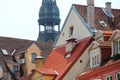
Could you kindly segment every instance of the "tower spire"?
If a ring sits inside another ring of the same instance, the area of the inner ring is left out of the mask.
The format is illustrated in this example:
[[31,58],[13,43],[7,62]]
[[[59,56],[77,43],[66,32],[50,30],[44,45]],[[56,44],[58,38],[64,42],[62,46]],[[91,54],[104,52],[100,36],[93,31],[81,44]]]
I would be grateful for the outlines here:
[[[45,41],[46,42],[50,40],[54,41],[58,34],[59,34],[60,30],[60,18],[59,17],[60,13],[58,8],[56,4],[56,0],[43,0],[42,2],[42,6],[40,7],[39,16],[38,22],[39,24],[39,35],[37,41]],[[45,27],[44,28],[44,31],[41,31],[41,26]],[[59,30],[55,30],[55,27],[59,27],[57,29]]]

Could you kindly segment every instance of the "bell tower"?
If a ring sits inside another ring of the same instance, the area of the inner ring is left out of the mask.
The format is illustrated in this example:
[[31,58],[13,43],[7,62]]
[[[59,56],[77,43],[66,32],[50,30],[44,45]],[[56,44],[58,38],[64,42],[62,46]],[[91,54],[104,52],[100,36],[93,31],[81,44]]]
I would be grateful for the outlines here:
[[39,33],[37,41],[45,41],[43,42],[51,41],[55,41],[55,39],[59,33],[60,31],[60,17],[59,19],[60,13],[56,3],[56,0],[42,0],[42,4],[39,11],[39,17],[38,21],[39,25]]

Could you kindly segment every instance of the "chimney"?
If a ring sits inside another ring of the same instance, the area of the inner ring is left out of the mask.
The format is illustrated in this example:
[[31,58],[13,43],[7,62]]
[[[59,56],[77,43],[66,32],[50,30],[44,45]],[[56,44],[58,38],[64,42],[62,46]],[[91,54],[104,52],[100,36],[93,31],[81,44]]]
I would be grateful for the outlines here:
[[75,38],[70,38],[72,39],[67,40],[66,48],[66,52],[71,52],[77,43]]
[[36,59],[35,64],[35,68],[42,68],[43,64],[43,57],[41,56],[37,56]]
[[65,41],[67,41],[65,52],[66,52],[65,57],[66,58],[72,57],[71,56],[72,54],[71,53],[76,45],[77,43],[76,38],[72,38]]
[[94,24],[95,19],[94,16],[95,18],[94,11],[94,0],[87,0],[87,21],[91,29],[95,29],[95,22]]
[[111,12],[111,2],[106,2],[106,11],[109,15]]

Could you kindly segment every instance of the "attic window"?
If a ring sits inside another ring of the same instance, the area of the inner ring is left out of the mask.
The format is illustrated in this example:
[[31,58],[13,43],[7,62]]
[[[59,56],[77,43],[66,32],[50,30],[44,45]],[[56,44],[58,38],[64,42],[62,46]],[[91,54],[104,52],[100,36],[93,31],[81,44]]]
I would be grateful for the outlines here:
[[105,22],[102,20],[98,22],[101,24],[99,25],[103,26],[107,26]]
[[5,55],[10,55],[8,53],[5,49],[1,49],[2,53]]
[[73,35],[73,28],[74,30],[73,26],[69,28],[69,37]]

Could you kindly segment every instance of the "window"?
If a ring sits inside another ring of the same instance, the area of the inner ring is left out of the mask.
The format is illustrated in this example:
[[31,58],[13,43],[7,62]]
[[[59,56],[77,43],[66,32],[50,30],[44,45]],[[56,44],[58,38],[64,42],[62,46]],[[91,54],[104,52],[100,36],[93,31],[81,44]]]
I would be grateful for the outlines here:
[[120,80],[120,72],[117,72],[116,75],[116,80]]
[[21,53],[20,58],[20,59],[24,59],[25,57],[25,53]]
[[3,69],[1,65],[0,66],[0,78],[4,77],[3,76]]
[[117,48],[119,54],[120,52],[120,40],[118,40],[117,43]]
[[32,53],[32,63],[35,63],[35,59],[37,55],[34,53]]
[[98,50],[100,49],[94,49],[96,50],[92,50],[90,53],[90,63],[91,67],[94,67],[99,65],[100,64],[100,60],[99,51]]
[[69,36],[72,36],[73,34],[73,27],[70,27],[69,34]]
[[65,58],[70,58],[71,56],[71,54],[69,53],[65,55]]
[[105,22],[102,20],[98,22],[101,24],[99,25],[103,26],[107,26]]
[[9,55],[7,51],[8,50],[2,49],[1,50],[4,55]]
[[13,72],[17,72],[18,70],[18,66],[13,66]]
[[106,80],[112,80],[112,75],[108,75],[110,76],[106,76],[105,79]]

